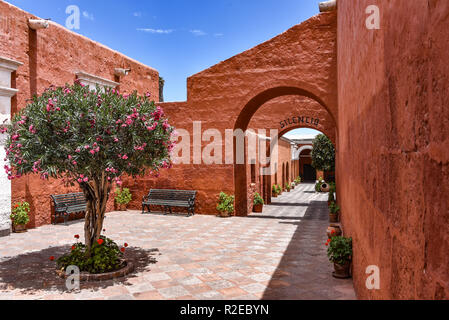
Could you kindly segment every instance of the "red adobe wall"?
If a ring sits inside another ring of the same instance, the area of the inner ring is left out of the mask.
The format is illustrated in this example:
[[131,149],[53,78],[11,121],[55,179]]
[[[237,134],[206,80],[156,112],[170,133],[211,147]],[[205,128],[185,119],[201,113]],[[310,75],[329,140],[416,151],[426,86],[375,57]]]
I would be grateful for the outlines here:
[[[449,75],[448,53],[449,49],[449,1],[412,1],[338,0],[339,140],[337,190],[342,211],[345,233],[354,238],[354,282],[359,298],[366,299],[449,299],[449,183],[449,113],[447,108]],[[381,30],[369,30],[365,28],[366,6],[377,3],[381,14]],[[381,289],[372,291],[365,289],[365,268],[370,265],[380,266]]]
[[[158,101],[159,89],[159,76],[157,71],[89,39],[70,31],[51,21],[48,29],[31,32],[27,24],[28,19],[37,17],[0,0],[0,55],[24,63],[17,71],[15,81],[16,87],[19,91],[17,98],[13,100],[12,113],[24,107],[27,100],[31,98],[32,93],[41,93],[51,85],[63,85],[67,83],[73,83],[75,79],[75,72],[82,71],[120,83],[121,92],[131,91],[135,89],[140,93],[150,92],[156,101]],[[12,182],[12,202],[27,200],[31,205],[31,221],[28,227],[36,227],[50,223],[50,195],[73,191],[77,191],[77,188],[66,188],[58,181],[45,182],[34,176],[28,176]],[[114,70],[117,67],[133,69],[127,77],[119,79],[114,79]],[[113,201],[108,206],[112,210]]]

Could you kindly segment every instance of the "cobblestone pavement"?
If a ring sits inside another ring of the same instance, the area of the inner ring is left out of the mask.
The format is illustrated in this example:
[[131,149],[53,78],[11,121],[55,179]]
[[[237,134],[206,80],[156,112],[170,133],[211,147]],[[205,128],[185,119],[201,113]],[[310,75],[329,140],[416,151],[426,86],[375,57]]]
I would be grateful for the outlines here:
[[272,206],[265,206],[263,213],[244,217],[221,218],[198,215],[188,218],[184,216],[142,215],[137,211],[109,213],[105,221],[106,236],[115,240],[119,244],[128,243],[127,258],[134,261],[136,270],[134,274],[120,280],[97,283],[82,283],[79,291],[67,292],[64,281],[55,276],[55,263],[49,260],[50,256],[58,257],[69,251],[75,235],[83,233],[83,221],[78,221],[68,225],[46,226],[0,239],[0,299],[196,299],[200,300],[239,299],[250,300],[267,299],[304,300],[317,299],[356,299],[351,280],[338,280],[331,277],[332,267],[326,256],[326,230],[328,223],[326,196],[314,193],[314,185],[302,184],[293,191],[276,198]]

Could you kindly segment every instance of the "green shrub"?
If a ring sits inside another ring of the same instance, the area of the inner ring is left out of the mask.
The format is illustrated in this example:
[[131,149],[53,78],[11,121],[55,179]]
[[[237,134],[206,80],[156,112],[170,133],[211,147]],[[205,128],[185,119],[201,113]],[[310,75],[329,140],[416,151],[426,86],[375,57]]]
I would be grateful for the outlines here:
[[335,202],[334,192],[333,194],[333,192],[329,192],[328,198],[328,202],[331,203]]
[[282,187],[281,189],[280,185],[278,185],[276,186],[277,194],[280,194],[282,191]]
[[219,196],[219,201],[217,206],[217,210],[219,211],[222,216],[230,216],[234,211],[234,205],[235,197],[227,194],[223,192],[221,192]]
[[325,182],[323,178],[321,177],[320,177],[315,186],[315,191],[317,192],[321,192],[321,187],[324,182]]
[[30,206],[28,202],[20,202],[15,204],[12,210],[12,214],[10,216],[11,220],[12,218],[13,224],[14,226],[21,225],[27,225],[30,219],[29,218]]
[[331,141],[326,135],[320,134],[315,139],[313,144],[312,157],[312,166],[316,169],[322,171],[334,171],[335,167],[335,149]]
[[329,207],[330,213],[333,214],[338,214],[340,210],[340,207],[334,202],[332,202]]
[[353,253],[352,246],[352,238],[346,238],[341,236],[337,236],[332,238],[327,242],[328,248],[327,253],[330,261],[337,264],[342,265],[346,264],[346,263],[351,261]]
[[291,185],[287,183],[286,182],[285,189],[288,191],[292,190],[291,189]]
[[254,205],[264,205],[264,201],[262,197],[261,197],[259,193],[256,192],[254,196]]
[[73,245],[71,253],[61,257],[57,261],[58,268],[65,271],[68,266],[77,266],[81,272],[87,272],[93,274],[98,274],[116,271],[123,267],[122,263],[123,261],[123,253],[117,244],[110,239],[109,239],[101,235],[99,240],[92,245],[92,253],[90,257],[86,254],[86,246],[80,242]]
[[124,190],[116,189],[115,194],[115,201],[119,204],[127,205],[132,199],[132,194],[131,194],[129,189],[127,188],[122,189]]

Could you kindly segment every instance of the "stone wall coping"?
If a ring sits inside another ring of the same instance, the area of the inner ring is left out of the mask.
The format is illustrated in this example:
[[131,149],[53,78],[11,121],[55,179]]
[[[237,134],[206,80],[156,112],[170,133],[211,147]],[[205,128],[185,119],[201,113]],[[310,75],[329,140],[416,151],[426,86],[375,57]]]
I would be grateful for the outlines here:
[[19,67],[23,65],[23,63],[16,61],[12,59],[1,56],[0,57],[0,68],[8,70],[12,72],[16,71],[18,68]]
[[86,81],[96,83],[103,86],[107,87],[114,88],[120,85],[119,83],[110,80],[97,76],[81,71],[79,71],[75,73],[78,79],[82,81]]
[[18,92],[18,90],[13,88],[4,87],[0,86],[0,96],[7,97],[11,97],[15,96]]

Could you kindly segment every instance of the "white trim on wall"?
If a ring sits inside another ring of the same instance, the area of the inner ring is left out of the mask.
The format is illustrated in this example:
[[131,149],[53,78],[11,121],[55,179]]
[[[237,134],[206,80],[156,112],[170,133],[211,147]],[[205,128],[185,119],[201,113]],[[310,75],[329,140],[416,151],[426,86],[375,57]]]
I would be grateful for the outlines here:
[[119,84],[119,83],[100,77],[81,71],[79,71],[75,73],[80,82],[85,85],[92,89],[95,89],[97,84],[98,85],[103,88],[115,88],[120,85]]

